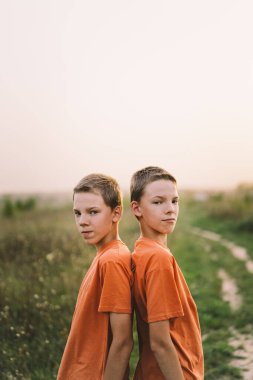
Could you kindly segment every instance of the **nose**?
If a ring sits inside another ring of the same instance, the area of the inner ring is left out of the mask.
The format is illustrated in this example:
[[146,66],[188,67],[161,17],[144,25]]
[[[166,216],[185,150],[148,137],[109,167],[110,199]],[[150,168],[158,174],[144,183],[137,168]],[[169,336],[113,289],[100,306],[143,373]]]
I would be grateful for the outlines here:
[[80,215],[78,222],[80,226],[87,225],[89,225],[89,220],[87,216],[82,214],[83,215]]
[[174,212],[174,208],[172,202],[167,202],[165,205],[165,213],[168,214]]

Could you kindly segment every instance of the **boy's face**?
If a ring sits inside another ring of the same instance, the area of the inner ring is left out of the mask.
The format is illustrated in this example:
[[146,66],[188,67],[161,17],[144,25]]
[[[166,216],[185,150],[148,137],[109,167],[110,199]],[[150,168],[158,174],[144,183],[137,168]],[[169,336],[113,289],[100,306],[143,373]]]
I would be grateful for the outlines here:
[[169,180],[158,180],[148,184],[145,188],[142,196],[140,202],[132,202],[132,209],[134,213],[138,218],[143,232],[145,232],[145,236],[156,239],[161,238],[168,234],[172,233],[175,227],[179,211],[179,205],[178,203],[179,199],[176,184]]
[[83,237],[86,243],[93,245],[95,245],[98,250],[105,244],[115,239],[116,224],[119,220],[121,215],[121,209],[119,205],[113,210],[108,206],[105,203],[100,193],[80,192],[82,193],[75,193],[73,206],[77,228]]

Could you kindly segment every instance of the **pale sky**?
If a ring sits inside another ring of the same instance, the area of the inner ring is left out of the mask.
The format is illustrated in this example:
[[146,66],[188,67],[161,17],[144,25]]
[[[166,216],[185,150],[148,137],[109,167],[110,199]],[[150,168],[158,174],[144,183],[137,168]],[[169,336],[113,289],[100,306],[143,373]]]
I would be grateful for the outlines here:
[[70,191],[83,176],[91,172],[102,172],[116,177],[123,188],[127,190],[132,172],[146,166],[155,164],[163,167],[175,175],[181,188],[232,188],[243,182],[253,182],[253,0],[173,1],[128,0],[124,1],[100,0],[0,0],[0,192]]

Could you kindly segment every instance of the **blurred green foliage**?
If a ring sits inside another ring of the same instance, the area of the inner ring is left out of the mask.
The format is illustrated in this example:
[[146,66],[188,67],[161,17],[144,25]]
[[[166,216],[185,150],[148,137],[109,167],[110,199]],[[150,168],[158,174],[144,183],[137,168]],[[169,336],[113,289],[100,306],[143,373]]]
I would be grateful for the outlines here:
[[253,232],[253,184],[243,184],[238,186],[235,190],[224,192],[212,192],[206,193],[206,197],[201,200],[195,198],[193,193],[189,198],[188,202],[193,205],[198,203],[204,212],[211,218],[215,221],[233,222],[233,226],[231,223],[231,228],[235,231],[240,231]]
[[[78,291],[83,277],[95,254],[95,249],[84,244],[75,227],[71,204],[60,207],[49,208],[37,207],[40,201],[31,202],[32,207],[16,201],[4,199],[1,203],[12,215],[9,219],[2,211],[0,235],[0,335],[1,339],[0,356],[0,380],[48,380],[55,379],[68,334]],[[253,301],[248,289],[251,278],[247,274],[242,263],[239,271],[236,259],[224,254],[224,250],[216,246],[211,247],[220,258],[216,261],[212,258],[202,240],[189,232],[191,225],[196,224],[205,214],[206,221],[210,221],[208,202],[227,202],[226,193],[219,200],[207,199],[201,202],[195,201],[193,197],[183,196],[181,202],[181,215],[175,231],[169,239],[169,245],[182,269],[198,307],[204,340],[206,371],[205,380],[220,379],[241,379],[240,371],[230,366],[230,361],[233,356],[233,350],[229,343],[231,322],[239,329],[243,329],[252,322]],[[217,271],[221,264],[238,278],[241,291],[247,301],[243,307],[243,313],[233,314],[221,297],[221,283],[217,276]],[[120,224],[120,235],[132,251],[139,233],[137,220],[131,215],[127,201],[125,199],[123,219]],[[131,373],[133,373],[138,357],[137,334],[134,330],[135,345],[131,358]]]
[[36,198],[34,197],[30,197],[23,199],[19,198],[15,199],[9,196],[4,196],[1,203],[2,203],[1,210],[2,208],[2,216],[8,218],[13,218],[15,214],[19,212],[30,211],[36,208],[37,204]]

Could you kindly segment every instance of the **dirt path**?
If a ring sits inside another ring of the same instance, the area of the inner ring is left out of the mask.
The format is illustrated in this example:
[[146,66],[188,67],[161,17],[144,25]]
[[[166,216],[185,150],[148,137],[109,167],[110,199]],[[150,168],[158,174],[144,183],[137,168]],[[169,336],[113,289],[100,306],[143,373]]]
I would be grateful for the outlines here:
[[227,272],[223,269],[220,269],[218,273],[218,277],[221,279],[222,283],[222,294],[223,300],[227,301],[229,304],[232,311],[236,311],[241,308],[242,302],[242,297],[239,293],[238,288],[234,279],[229,276]]
[[[253,380],[253,336],[251,335],[242,334],[234,328],[231,328],[232,337],[229,341],[229,344],[235,349],[234,354],[235,358],[231,361],[231,366],[241,369],[244,380]],[[253,273],[253,261],[250,260],[246,249],[243,247],[235,245],[234,243],[223,238],[218,234],[197,228],[193,228],[192,232],[197,235],[209,240],[218,242],[227,248],[234,257],[239,260],[244,261],[248,272]],[[242,297],[239,293],[235,280],[229,276],[225,270],[221,268],[218,272],[218,276],[222,282],[222,296],[224,301],[228,302],[232,311],[236,311],[240,309],[243,301]]]
[[234,353],[236,357],[231,361],[231,366],[242,369],[243,379],[246,380],[253,380],[253,340],[252,336],[240,334],[236,329],[232,329],[233,338],[230,339],[229,344],[235,349]]
[[209,231],[204,230],[197,228],[193,228],[192,231],[193,233],[206,239],[219,242],[221,244],[228,249],[233,256],[237,259],[245,262],[245,265],[248,272],[253,273],[253,261],[251,261],[248,255],[247,250],[243,247],[239,246],[232,242],[223,238],[222,237],[222,236],[216,233]]

